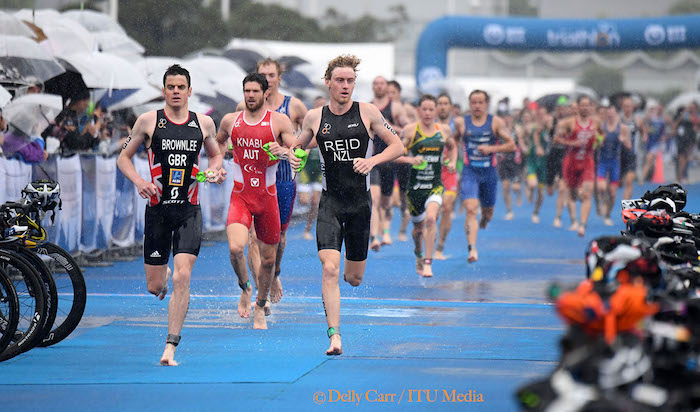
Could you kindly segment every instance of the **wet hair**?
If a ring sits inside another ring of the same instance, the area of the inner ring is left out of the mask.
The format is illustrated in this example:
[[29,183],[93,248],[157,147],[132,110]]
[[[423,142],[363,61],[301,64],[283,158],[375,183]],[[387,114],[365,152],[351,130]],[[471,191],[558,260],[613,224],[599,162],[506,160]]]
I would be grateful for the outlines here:
[[242,83],[244,88],[246,83],[255,82],[259,83],[264,94],[267,91],[269,86],[267,80],[265,76],[256,72],[257,73],[253,73],[249,74],[244,78]]
[[167,69],[163,76],[163,85],[165,88],[166,78],[170,76],[182,75],[186,77],[188,89],[191,85],[191,80],[189,71],[185,69],[178,64],[173,64]]
[[402,90],[402,89],[399,83],[395,80],[392,80],[387,82],[387,86],[394,86],[400,93]]
[[263,60],[259,61],[256,66],[256,71],[259,71],[260,67],[268,65],[274,65],[276,68],[278,76],[281,76],[283,72],[282,68],[279,62],[278,61],[268,57]]
[[446,97],[450,103],[451,105],[452,103],[452,101],[450,96],[447,92],[443,91],[438,95],[436,100],[438,100],[443,97]]
[[437,104],[437,100],[433,95],[427,94],[423,94],[418,101],[418,106],[420,106],[423,102],[427,101],[431,101],[436,104]]
[[357,72],[357,66],[360,64],[361,60],[357,57],[353,55],[340,55],[329,62],[324,76],[325,80],[331,80],[332,76],[332,73],[335,68],[344,67],[352,68],[355,73]]
[[486,103],[488,103],[490,102],[490,98],[487,92],[479,89],[474,89],[469,95],[468,100],[471,100],[472,96],[480,93],[484,95]]

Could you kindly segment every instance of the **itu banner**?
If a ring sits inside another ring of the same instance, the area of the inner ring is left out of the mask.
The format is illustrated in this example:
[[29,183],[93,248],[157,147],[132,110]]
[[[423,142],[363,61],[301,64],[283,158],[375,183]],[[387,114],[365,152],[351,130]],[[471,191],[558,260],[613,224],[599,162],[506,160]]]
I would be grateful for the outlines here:
[[689,48],[700,47],[700,14],[669,17],[624,19],[597,19],[593,20],[569,19],[451,17],[444,17],[431,22],[425,29],[419,39],[416,54],[416,80],[420,90],[430,91],[443,81],[446,75],[448,49],[453,47],[468,48],[486,48],[520,50],[575,51],[619,51],[628,50]]

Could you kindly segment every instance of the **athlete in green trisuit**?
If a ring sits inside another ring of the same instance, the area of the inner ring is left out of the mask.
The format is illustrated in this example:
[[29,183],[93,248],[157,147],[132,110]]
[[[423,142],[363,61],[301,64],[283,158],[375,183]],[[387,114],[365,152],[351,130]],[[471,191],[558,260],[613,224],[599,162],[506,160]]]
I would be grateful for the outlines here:
[[[420,99],[417,111],[418,121],[407,125],[403,130],[401,136],[408,155],[398,158],[395,162],[412,164],[407,193],[408,206],[414,226],[412,234],[415,243],[416,267],[417,273],[424,277],[433,277],[431,264],[437,236],[437,219],[441,204],[444,188],[441,178],[443,160],[443,152],[446,147],[449,161],[445,162],[448,168],[454,169],[458,155],[449,125],[435,123],[437,100],[431,95],[423,95]],[[423,252],[423,243],[425,243],[425,256]]]

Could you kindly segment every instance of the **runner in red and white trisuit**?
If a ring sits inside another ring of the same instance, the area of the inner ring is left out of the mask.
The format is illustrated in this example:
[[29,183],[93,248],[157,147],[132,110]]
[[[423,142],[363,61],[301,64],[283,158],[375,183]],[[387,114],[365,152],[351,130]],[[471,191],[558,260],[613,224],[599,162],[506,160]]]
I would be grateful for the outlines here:
[[[591,208],[591,198],[595,174],[594,147],[596,136],[604,134],[601,122],[597,117],[592,116],[593,108],[590,98],[584,95],[578,98],[579,115],[567,118],[559,123],[554,142],[565,145],[567,149],[562,165],[562,174],[565,184],[560,194],[565,200],[568,195],[574,203],[577,191],[581,200],[580,219],[580,224],[578,228],[578,235],[583,237]],[[555,226],[561,226],[560,215],[555,218]]]
[[242,292],[238,309],[239,315],[245,318],[249,317],[252,288],[249,281],[244,253],[251,224],[255,225],[261,259],[258,275],[258,295],[255,302],[259,309],[254,312],[254,329],[267,329],[263,308],[265,305],[273,275],[277,247],[280,240],[280,220],[275,182],[278,160],[272,160],[262,147],[266,144],[270,144],[269,151],[276,156],[286,156],[295,171],[299,166],[299,159],[294,156],[290,148],[296,140],[289,118],[282,114],[270,111],[264,108],[264,101],[269,87],[265,76],[255,73],[247,76],[243,82],[245,107],[243,111],[227,114],[222,120],[217,140],[222,151],[227,150],[226,145],[229,141],[233,152],[234,164],[231,173],[234,181],[227,221],[227,232],[231,263],[237,275]]

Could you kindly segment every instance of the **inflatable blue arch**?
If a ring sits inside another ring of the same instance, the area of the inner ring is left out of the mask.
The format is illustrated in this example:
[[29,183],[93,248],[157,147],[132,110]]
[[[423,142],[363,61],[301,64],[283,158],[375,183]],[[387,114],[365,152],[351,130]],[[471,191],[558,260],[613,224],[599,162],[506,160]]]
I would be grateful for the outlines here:
[[472,48],[485,48],[519,50],[576,51],[615,51],[653,49],[671,49],[700,47],[700,14],[668,17],[624,19],[550,19],[528,18],[493,18],[454,16],[440,18],[428,24],[418,40],[416,55],[416,83],[421,91],[430,92],[445,79],[447,68],[447,52],[451,47]]

